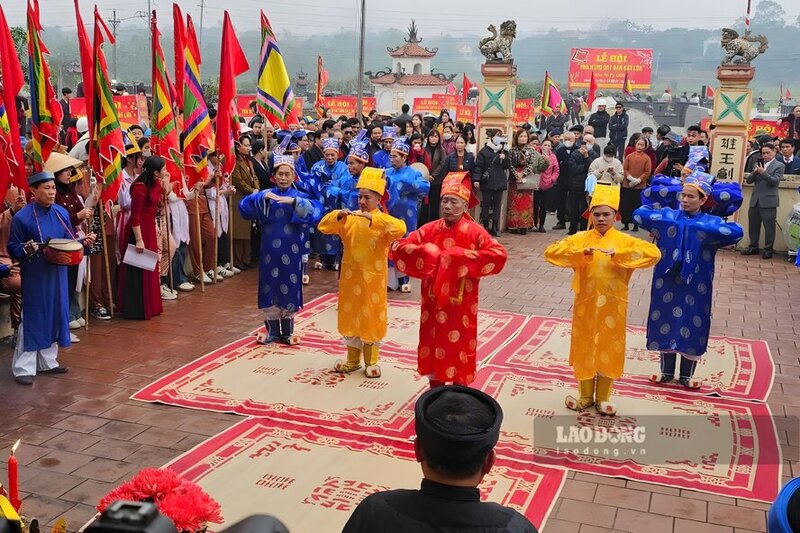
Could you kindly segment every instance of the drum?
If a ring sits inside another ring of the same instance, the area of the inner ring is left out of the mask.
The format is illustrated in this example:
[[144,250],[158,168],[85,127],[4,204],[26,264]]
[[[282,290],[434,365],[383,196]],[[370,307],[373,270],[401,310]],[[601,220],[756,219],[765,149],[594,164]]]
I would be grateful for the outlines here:
[[43,247],[43,255],[48,262],[58,265],[67,266],[76,266],[82,261],[84,254],[82,242],[77,240],[57,238],[52,238]]
[[422,176],[426,181],[430,181],[430,172],[425,164],[417,162],[411,164],[410,167],[420,172]]

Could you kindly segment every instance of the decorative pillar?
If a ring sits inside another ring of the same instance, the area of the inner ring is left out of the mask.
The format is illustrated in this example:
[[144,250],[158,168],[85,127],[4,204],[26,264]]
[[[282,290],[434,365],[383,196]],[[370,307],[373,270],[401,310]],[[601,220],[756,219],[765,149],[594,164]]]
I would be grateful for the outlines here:
[[748,130],[752,106],[752,91],[748,86],[755,74],[755,68],[748,65],[723,65],[717,68],[717,77],[720,82],[720,86],[715,94],[711,124],[713,129],[710,134],[710,151],[712,155],[711,173],[719,180],[742,184],[744,179],[744,169],[747,152]]
[[[490,61],[481,64],[481,70],[484,80],[480,86],[477,109],[478,116],[477,121],[478,128],[476,140],[478,151],[483,147],[487,139],[486,131],[492,129],[499,129],[503,131],[508,140],[508,146],[510,150],[514,128],[513,120],[515,112],[516,88],[515,82],[516,76],[516,66],[511,62]],[[502,210],[500,221],[500,228],[505,230],[505,223],[507,208],[507,192],[503,197]],[[473,210],[473,216],[480,212],[480,206]]]

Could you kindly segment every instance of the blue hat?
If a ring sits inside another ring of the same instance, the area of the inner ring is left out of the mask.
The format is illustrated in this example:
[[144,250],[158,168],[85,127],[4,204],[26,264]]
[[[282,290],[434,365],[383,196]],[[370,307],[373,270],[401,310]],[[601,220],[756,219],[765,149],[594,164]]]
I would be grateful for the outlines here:
[[[301,138],[306,135],[306,130],[297,130],[294,132],[287,130],[280,130],[275,133],[276,138],[280,144],[283,144],[284,139],[288,139],[288,143],[285,148],[285,151],[292,152],[301,150],[298,143]],[[302,132],[298,137],[298,132]]]
[[[689,146],[689,157],[685,166],[691,170],[695,170],[701,167],[699,164],[703,159],[708,159],[709,153],[707,146]],[[705,166],[703,166],[703,171],[705,170]]]
[[348,158],[352,158],[363,163],[368,164],[370,156],[367,147],[367,143],[359,143],[351,146],[351,149],[348,155]]
[[384,126],[382,132],[381,141],[388,139],[394,140],[397,135],[395,126],[391,125],[387,126]]
[[322,144],[322,148],[323,152],[330,150],[335,151],[338,155],[339,149],[339,142],[337,138],[333,137],[323,138]]
[[295,169],[295,161],[293,156],[289,154],[274,154],[273,157],[273,171],[277,171],[278,167],[283,165],[288,166],[293,170]]
[[28,177],[27,179],[28,187],[42,182],[49,181],[54,181],[55,177],[53,173],[45,171],[40,171],[42,172],[35,173]]
[[684,185],[689,185],[694,187],[706,197],[709,197],[712,191],[712,184],[714,180],[713,176],[704,172],[695,171],[684,179]]
[[410,151],[410,146],[408,141],[406,137],[399,137],[394,140],[392,146],[391,151],[395,151],[403,154],[404,155],[408,155]]

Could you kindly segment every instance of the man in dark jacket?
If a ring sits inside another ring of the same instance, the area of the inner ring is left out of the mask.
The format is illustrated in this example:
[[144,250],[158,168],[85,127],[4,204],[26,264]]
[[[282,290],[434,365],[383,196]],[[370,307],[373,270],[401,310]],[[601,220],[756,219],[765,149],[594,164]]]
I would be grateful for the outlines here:
[[578,148],[575,144],[575,133],[571,131],[564,134],[562,142],[555,152],[559,166],[559,175],[555,186],[553,190],[555,191],[551,196],[553,202],[551,207],[557,211],[557,224],[551,229],[556,230],[561,230],[566,229],[567,209],[566,199],[567,197],[569,171],[567,166],[567,162],[570,156]]
[[556,108],[551,116],[548,117],[546,123],[546,131],[549,135],[553,130],[558,129],[562,131],[564,130],[568,117],[566,114],[562,114],[560,108]]
[[597,139],[604,139],[607,135],[607,128],[610,120],[610,116],[606,110],[606,105],[603,103],[599,103],[596,112],[590,115],[588,122],[589,125],[593,126],[594,130],[594,134]]
[[495,237],[499,236],[499,224],[502,207],[503,192],[508,188],[508,173],[510,166],[510,157],[506,147],[507,141],[500,130],[487,130],[487,135],[489,139],[477,155],[475,167],[472,172],[472,178],[475,190],[480,190],[482,193],[481,212],[480,216],[481,222],[490,234]]
[[570,217],[570,225],[568,234],[572,235],[587,228],[587,222],[582,216],[588,206],[587,202],[585,185],[590,165],[597,157],[594,151],[590,151],[583,142],[579,144],[578,149],[571,154],[567,162],[569,176],[567,180],[567,207]]
[[319,132],[313,132],[309,131],[307,134],[309,141],[313,142],[310,148],[303,153],[301,157],[304,159],[306,166],[309,169],[317,162],[324,158],[324,154],[322,150],[322,141],[323,135]]
[[610,117],[608,124],[610,142],[616,147],[616,156],[618,160],[622,161],[625,148],[628,131],[629,117],[621,103],[617,103],[615,107],[615,114]]

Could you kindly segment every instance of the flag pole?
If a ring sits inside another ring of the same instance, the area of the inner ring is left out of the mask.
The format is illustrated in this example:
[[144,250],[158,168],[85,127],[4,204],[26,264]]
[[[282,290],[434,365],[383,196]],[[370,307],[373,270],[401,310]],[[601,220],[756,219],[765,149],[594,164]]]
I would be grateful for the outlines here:
[[360,25],[359,52],[357,86],[357,117],[361,123],[363,119],[363,89],[364,67],[365,33],[365,0],[359,0],[360,4]]
[[229,258],[232,270],[233,270],[234,266],[233,243],[233,200],[232,195],[228,194],[227,198],[229,214],[228,234],[229,248]]
[[215,177],[215,187],[216,185],[215,199],[214,234],[213,244],[214,242],[214,283],[217,283],[219,259],[219,253],[218,230],[220,218],[220,212],[219,214],[220,207],[221,185],[219,178]]
[[204,280],[205,274],[203,264],[202,232],[201,221],[199,210],[199,191],[195,191],[195,213],[198,232],[198,244],[199,256],[198,260],[200,267],[200,274],[201,292],[205,293],[205,284]]
[[166,244],[168,260],[168,272],[169,286],[171,291],[174,291],[174,287],[172,267],[172,258],[170,252],[170,245],[171,229],[169,205],[168,206],[169,201],[166,195],[164,197],[164,216],[166,232]]
[[114,307],[112,286],[110,272],[110,262],[108,252],[107,240],[105,232],[105,215],[102,203],[100,206],[100,218],[103,252],[104,266],[106,275],[106,279],[108,288],[109,304],[110,307],[109,312],[113,319],[114,314]]

